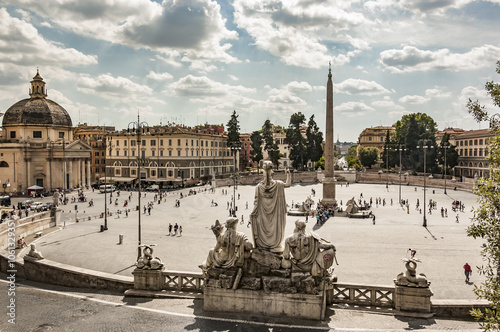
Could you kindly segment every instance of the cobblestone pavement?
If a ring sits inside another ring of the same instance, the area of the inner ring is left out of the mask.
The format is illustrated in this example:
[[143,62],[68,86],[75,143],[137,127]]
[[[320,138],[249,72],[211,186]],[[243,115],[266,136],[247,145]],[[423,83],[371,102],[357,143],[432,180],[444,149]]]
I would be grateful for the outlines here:
[[[111,293],[104,291],[78,289],[27,282],[19,282],[16,291],[16,325],[9,324],[5,316],[0,322],[0,331],[154,331],[318,331],[401,331],[414,330],[437,331],[444,330],[467,331],[480,331],[477,322],[463,320],[427,319],[396,317],[387,311],[375,313],[369,311],[347,309],[343,306],[333,306],[327,310],[327,321],[318,322],[284,318],[255,317],[244,315],[211,314],[202,311],[202,300],[190,299],[157,299],[125,297],[121,294]],[[0,303],[6,303],[7,299],[6,292],[0,292]]]

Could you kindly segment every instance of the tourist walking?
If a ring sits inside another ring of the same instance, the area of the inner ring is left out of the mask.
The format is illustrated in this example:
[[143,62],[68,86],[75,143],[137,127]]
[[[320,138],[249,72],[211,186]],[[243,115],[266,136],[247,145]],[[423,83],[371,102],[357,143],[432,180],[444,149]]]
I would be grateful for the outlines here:
[[467,263],[465,263],[464,268],[465,278],[466,276],[465,282],[468,283],[470,279],[469,280],[471,273],[472,275],[472,270],[470,265]]
[[182,227],[183,226],[179,225],[179,236],[182,236]]
[[168,226],[169,232],[169,237],[171,235],[172,229],[172,225],[173,224],[169,223],[169,228]]

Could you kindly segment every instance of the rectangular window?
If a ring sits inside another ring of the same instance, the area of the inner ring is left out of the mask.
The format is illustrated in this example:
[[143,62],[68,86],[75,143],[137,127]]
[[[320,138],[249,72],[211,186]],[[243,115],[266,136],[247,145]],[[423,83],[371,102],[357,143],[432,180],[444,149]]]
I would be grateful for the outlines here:
[[116,156],[119,156],[119,151],[116,151]]
[[130,146],[135,146],[136,145],[136,141],[135,140],[131,140],[130,142]]
[[169,156],[172,156],[172,152],[173,151],[169,150]]
[[141,152],[141,158],[145,158],[145,156],[146,158],[145,153],[147,151],[143,150]]
[[127,150],[124,151],[124,156],[127,156]]
[[116,175],[120,175],[121,171],[120,173],[120,169],[115,169],[115,173]]
[[468,141],[466,139],[464,142],[465,147],[466,146],[468,145]]
[[474,145],[477,145],[478,141],[476,138],[474,141]]
[[132,156],[135,156],[135,150],[130,151],[132,152]]
[[472,146],[473,144],[472,138],[470,141],[469,139],[469,145]]
[[42,138],[42,132],[40,131],[33,131],[33,138]]
[[136,171],[137,170],[133,169],[129,172],[131,172],[131,175],[135,176],[136,175]]
[[124,140],[124,146],[127,146],[127,140]]
[[213,147],[214,146],[214,142],[212,140],[211,142],[211,147]]
[[160,151],[160,156],[163,156],[163,150]]
[[195,151],[191,150],[191,156],[194,156],[194,152]]
[[151,140],[150,143],[151,146],[156,146],[156,140]]
[[119,144],[119,140],[116,140],[116,145],[118,148]]
[[483,149],[479,149],[479,156],[482,157],[483,155]]
[[163,146],[163,139],[161,139],[160,142],[160,146]]
[[146,140],[142,140],[142,144],[141,142],[142,146],[146,146]]
[[480,139],[479,141],[479,145],[483,145],[483,139]]
[[194,140],[192,138],[191,142],[191,146],[194,146]]
[[181,150],[178,150],[177,152],[177,156],[181,156]]
[[177,145],[180,146],[181,144],[181,139],[178,139]]
[[99,152],[97,150],[94,154],[95,156],[99,156]]
[[59,139],[61,139],[65,137],[65,133],[63,132],[59,132]]
[[384,137],[380,137],[380,141],[383,142],[384,142]]
[[95,161],[96,166],[97,165],[99,164],[99,160],[97,158]]
[[172,146],[172,139],[169,139],[169,146]]
[[203,147],[204,143],[203,144],[203,140],[201,140],[201,147]]
[[152,155],[154,158],[155,154],[155,150],[150,151],[152,152]]
[[172,177],[173,175],[173,171],[169,170],[168,173],[168,177]]
[[186,146],[190,145],[188,144],[189,142],[188,138],[187,140],[186,138]]
[[372,141],[372,137],[367,138],[370,140],[368,141]]

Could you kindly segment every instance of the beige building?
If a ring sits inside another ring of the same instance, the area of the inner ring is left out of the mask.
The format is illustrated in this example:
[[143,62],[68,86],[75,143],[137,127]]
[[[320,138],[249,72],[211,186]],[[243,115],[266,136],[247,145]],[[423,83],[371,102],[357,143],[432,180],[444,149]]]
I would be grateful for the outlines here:
[[458,164],[454,169],[454,176],[471,178],[478,177],[489,177],[489,169],[490,161],[487,159],[489,154],[489,141],[495,134],[488,129],[481,130],[475,130],[467,131],[460,135],[456,136],[455,140],[456,142],[456,149],[459,155]]
[[43,187],[43,191],[51,191],[58,188],[71,188],[90,184],[91,175],[90,162],[91,148],[87,143],[73,139],[72,121],[66,110],[58,104],[48,99],[44,81],[38,72],[31,82],[30,98],[19,101],[8,109],[3,116],[2,123],[2,137],[0,145],[0,180],[4,189],[7,193],[22,192],[26,193],[29,187],[36,186]]
[[223,127],[206,125],[197,127],[173,126],[157,126],[146,128],[140,131],[140,138],[136,131],[128,130],[108,134],[108,144],[111,144],[111,148],[107,153],[107,177],[120,184],[135,184],[139,173],[143,182],[171,185],[180,184],[186,181],[197,181],[201,179],[207,180],[215,176],[233,172],[235,163],[238,164],[238,156],[234,158],[227,146],[227,137],[224,133]]
[[373,147],[378,148],[381,155],[385,144],[386,135],[388,130],[391,138],[394,134],[395,130],[395,125],[392,126],[378,126],[364,129],[359,136],[357,144],[357,152],[359,155],[359,150],[362,146],[364,148]]
[[80,124],[74,128],[74,138],[87,143],[92,148],[91,161],[91,183],[98,183],[100,179],[104,177],[105,171],[105,149],[106,151],[105,140],[106,135],[115,131],[115,126],[89,126],[86,124]]

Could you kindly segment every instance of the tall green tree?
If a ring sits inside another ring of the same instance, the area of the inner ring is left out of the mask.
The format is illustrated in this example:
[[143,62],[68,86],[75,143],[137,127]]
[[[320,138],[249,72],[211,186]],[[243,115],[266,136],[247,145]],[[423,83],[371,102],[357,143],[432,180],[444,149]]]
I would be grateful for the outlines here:
[[250,157],[252,161],[257,163],[257,166],[260,174],[260,162],[263,158],[263,152],[262,148],[263,140],[260,131],[253,131],[250,137],[252,143],[251,144],[252,149],[250,153],[251,157]]
[[264,150],[266,150],[268,154],[270,161],[274,164],[276,168],[278,168],[280,156],[279,148],[274,139],[273,135],[274,131],[274,127],[268,118],[265,122],[262,128],[262,136],[264,143]]
[[[448,133],[445,133],[438,148],[438,163],[442,166],[443,174],[450,174],[449,170],[454,167],[458,164],[458,158],[459,156],[455,146],[450,144],[449,139],[450,137]],[[445,150],[444,146],[448,146]],[[445,158],[445,152],[446,154],[446,160]],[[447,162],[445,166],[445,161]]]
[[230,147],[237,147],[241,146],[240,137],[240,127],[238,117],[235,110],[234,110],[232,114],[230,119],[227,124],[227,146]]
[[305,123],[305,116],[300,112],[291,115],[289,125],[286,131],[286,137],[289,149],[289,158],[292,162],[292,166],[296,169],[303,170],[304,164],[307,160],[306,138],[302,136],[301,128]]
[[[490,140],[490,152],[489,156],[490,164],[490,178],[480,178],[478,184],[473,191],[478,195],[480,204],[478,208],[473,209],[474,215],[471,225],[467,228],[467,235],[476,238],[484,239],[481,252],[485,262],[483,266],[478,267],[479,272],[485,276],[485,281],[475,287],[474,291],[477,296],[490,302],[490,307],[485,309],[484,313],[476,309],[472,310],[471,314],[479,320],[482,328],[487,331],[500,331],[500,220],[498,216],[500,211],[500,194],[498,190],[500,182],[500,123],[495,115],[490,117],[485,107],[478,102],[469,99],[467,106],[468,110],[477,121],[490,121],[490,127],[495,136]],[[492,99],[495,106],[500,107],[500,84],[492,81],[486,83],[485,88]],[[500,74],[500,61],[497,61],[496,73]]]
[[311,115],[308,122],[306,132],[307,158],[313,162],[318,162],[323,155],[322,141],[323,143],[323,133],[319,129],[314,119],[314,115]]
[[370,147],[366,148],[361,147],[358,152],[358,156],[359,160],[364,167],[366,167],[371,168],[377,161],[379,157],[379,151],[378,149],[374,147]]
[[[398,142],[406,147],[404,154],[409,164],[408,166],[417,171],[423,171],[423,153],[422,149],[417,149],[420,140],[431,140],[427,145],[435,147],[435,135],[437,131],[437,124],[431,117],[424,113],[411,113],[403,116],[401,120],[397,121],[394,136],[394,141]],[[436,170],[437,166],[436,159],[436,148],[432,149],[427,149],[426,156],[427,161],[426,164],[427,170]]]
[[351,168],[361,169],[362,167],[361,163],[358,157],[357,156],[357,145],[354,145],[349,148],[346,156],[346,160],[348,164],[348,167]]

